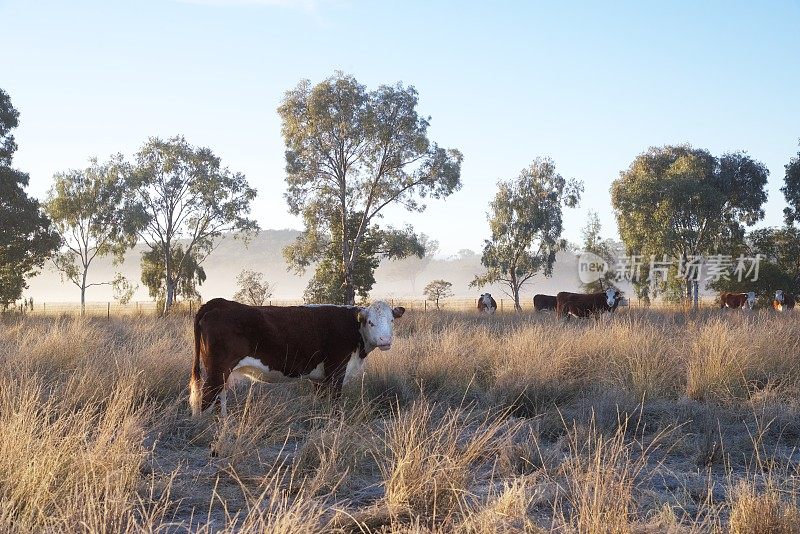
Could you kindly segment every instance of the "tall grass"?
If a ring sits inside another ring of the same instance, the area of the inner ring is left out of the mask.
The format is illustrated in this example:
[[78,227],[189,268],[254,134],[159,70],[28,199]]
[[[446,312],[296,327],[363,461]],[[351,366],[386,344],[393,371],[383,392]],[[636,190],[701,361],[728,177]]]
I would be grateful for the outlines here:
[[110,532],[171,531],[228,532],[664,532],[798,532],[797,441],[800,437],[800,315],[630,310],[600,321],[557,322],[550,314],[522,314],[482,317],[469,313],[411,311],[399,321],[393,350],[370,355],[366,375],[338,400],[316,396],[310,383],[243,384],[229,397],[230,417],[190,420],[186,387],[192,352],[191,319],[134,317],[111,320],[39,317],[3,318],[0,335],[0,532]]

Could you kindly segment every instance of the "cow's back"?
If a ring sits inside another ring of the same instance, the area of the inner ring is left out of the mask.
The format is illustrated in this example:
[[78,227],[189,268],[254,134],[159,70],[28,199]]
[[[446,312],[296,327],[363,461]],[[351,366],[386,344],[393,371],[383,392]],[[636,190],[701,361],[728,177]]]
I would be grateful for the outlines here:
[[[216,349],[215,358],[240,359],[246,356],[257,357],[270,369],[277,370],[288,376],[297,376],[310,373],[323,359],[346,360],[361,341],[356,316],[358,308],[342,306],[250,306],[223,299],[214,299],[201,307],[196,318],[196,326],[202,334]],[[232,350],[234,354],[224,355]]]
[[534,295],[533,302],[534,308],[536,311],[551,310],[556,309],[557,301],[556,296],[540,294]]

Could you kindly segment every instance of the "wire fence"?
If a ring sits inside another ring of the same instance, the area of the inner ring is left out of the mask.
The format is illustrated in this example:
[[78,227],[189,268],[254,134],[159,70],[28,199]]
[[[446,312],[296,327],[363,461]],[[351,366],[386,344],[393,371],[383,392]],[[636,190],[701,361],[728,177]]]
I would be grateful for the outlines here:
[[[155,301],[137,301],[124,304],[113,302],[87,302],[84,307],[84,315],[88,317],[103,317],[107,318],[133,316],[158,316],[164,311]],[[402,306],[409,310],[428,312],[436,310],[466,312],[477,311],[477,298],[451,298],[440,301],[437,306],[435,302],[417,298],[388,297],[384,299],[392,306]],[[81,303],[69,302],[35,302],[24,305],[18,305],[10,310],[18,313],[37,316],[81,316]],[[183,301],[175,304],[170,314],[180,314],[192,316],[201,304],[195,301]],[[268,299],[264,304],[270,306],[288,306],[305,304],[301,299]],[[511,313],[515,312],[513,300],[508,298],[497,299],[497,313]],[[677,309],[683,309],[685,305],[664,303],[660,302],[650,307]],[[532,298],[526,298],[521,303],[523,310],[533,311]],[[646,308],[645,303],[630,299],[629,308]],[[700,304],[704,308],[713,304],[713,299],[702,299]]]

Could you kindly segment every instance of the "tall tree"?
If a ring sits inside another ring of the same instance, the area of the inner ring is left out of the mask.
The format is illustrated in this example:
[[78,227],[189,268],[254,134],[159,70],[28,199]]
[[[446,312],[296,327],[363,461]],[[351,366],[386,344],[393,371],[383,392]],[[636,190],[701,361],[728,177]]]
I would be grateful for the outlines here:
[[369,92],[351,76],[338,73],[314,86],[306,79],[287,93],[279,108],[286,149],[287,192],[285,196],[291,212],[304,218],[305,229],[301,240],[305,243],[287,254],[295,268],[303,268],[313,260],[301,250],[318,251],[326,247],[338,247],[325,253],[328,262],[323,268],[341,271],[343,303],[354,304],[357,288],[355,279],[360,262],[369,261],[370,254],[365,250],[364,241],[387,206],[398,205],[410,211],[421,212],[426,207],[420,200],[427,197],[444,198],[460,188],[461,153],[457,150],[440,148],[427,138],[429,119],[418,116],[416,89],[399,84],[392,86],[385,85]]
[[17,147],[12,131],[18,124],[19,113],[12,105],[8,94],[0,88],[0,308],[5,309],[22,295],[22,291],[27,288],[26,279],[35,274],[58,245],[59,241],[58,235],[51,230],[51,222],[43,212],[37,200],[28,196],[24,190],[29,181],[28,175],[12,167],[13,155]]
[[[614,242],[608,239],[603,239],[601,235],[602,227],[598,214],[590,210],[588,214],[586,223],[582,230],[583,246],[583,251],[593,254],[605,261],[608,266],[614,266],[615,249]],[[614,286],[615,273],[612,269],[608,269],[604,273],[600,273],[597,280],[586,283],[582,283],[583,290],[590,293],[599,292]]]
[[125,185],[128,195],[127,224],[163,263],[164,311],[168,311],[175,299],[176,289],[191,262],[202,263],[215,246],[215,242],[224,232],[239,232],[246,238],[258,229],[256,222],[248,218],[251,203],[257,192],[249,186],[243,173],[233,173],[221,165],[220,159],[207,148],[197,148],[190,145],[181,135],[165,141],[157,138],[150,138],[137,154],[135,167],[128,175]]
[[560,237],[562,232],[562,206],[575,207],[579,201],[584,185],[575,179],[568,181],[556,172],[554,162],[548,158],[537,158],[514,179],[498,182],[498,192],[490,205],[489,222],[491,238],[485,242],[481,263],[486,269],[485,274],[478,276],[471,282],[471,286],[478,287],[499,282],[504,288],[505,293],[514,300],[515,309],[520,310],[520,292],[526,282],[541,271],[546,277],[551,275],[556,252],[566,245]]
[[52,257],[55,267],[80,290],[81,313],[84,314],[86,289],[97,285],[118,285],[124,283],[120,274],[113,280],[88,282],[88,272],[95,258],[113,254],[116,261],[121,261],[125,252],[135,244],[135,234],[125,232],[123,222],[123,181],[126,165],[119,154],[103,164],[92,158],[89,168],[58,173],[54,177],[54,183],[49,193],[45,208],[61,238],[61,250]]
[[800,150],[798,154],[790,159],[789,163],[785,164],[785,185],[781,189],[786,199],[788,205],[784,210],[785,221],[787,225],[791,225],[795,223],[800,223]]
[[[764,217],[762,206],[766,199],[765,187],[769,172],[765,166],[744,153],[728,153],[716,158],[704,149],[695,149],[688,145],[654,147],[638,156],[627,170],[621,172],[620,177],[612,183],[611,194],[620,234],[629,253],[653,255],[660,259],[665,254],[684,262],[703,254],[724,253],[743,241],[746,226],[751,226]],[[699,280],[686,279],[685,286],[687,296],[698,306]]]

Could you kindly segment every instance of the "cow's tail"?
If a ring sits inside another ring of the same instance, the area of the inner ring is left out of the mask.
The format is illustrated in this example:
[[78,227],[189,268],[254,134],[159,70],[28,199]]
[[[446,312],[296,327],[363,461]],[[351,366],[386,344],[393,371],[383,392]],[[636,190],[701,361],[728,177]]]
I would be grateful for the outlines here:
[[202,317],[201,313],[202,309],[200,309],[195,317],[194,324],[194,360],[189,385],[190,392],[189,401],[193,417],[197,417],[201,414],[202,392],[203,381],[201,369],[200,353],[202,341],[200,327],[199,323]]

